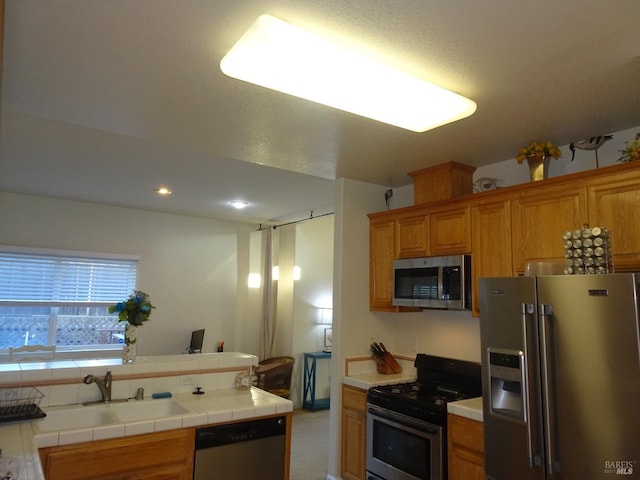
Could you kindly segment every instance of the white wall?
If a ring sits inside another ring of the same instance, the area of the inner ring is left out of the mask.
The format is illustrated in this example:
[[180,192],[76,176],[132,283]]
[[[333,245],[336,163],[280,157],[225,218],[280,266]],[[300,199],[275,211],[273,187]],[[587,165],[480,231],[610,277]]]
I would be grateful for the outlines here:
[[[393,353],[412,355],[419,352],[477,361],[480,359],[478,320],[472,318],[470,312],[446,312],[434,310],[426,310],[422,312],[401,314],[369,311],[369,227],[367,213],[384,210],[384,187],[340,178],[343,196],[341,206],[340,227],[336,226],[336,265],[337,273],[334,279],[337,305],[335,315],[338,319],[334,336],[339,336],[341,358],[355,356],[370,355],[369,347],[372,339],[383,342]],[[396,189],[393,198],[402,198],[411,202],[413,198],[405,195],[407,189]],[[397,202],[392,208],[408,206]]]
[[[294,401],[296,407],[301,406],[303,390],[303,353],[323,351],[324,345],[324,329],[332,325],[318,325],[320,308],[333,308],[333,258],[334,216],[326,216],[297,224],[295,231],[295,264],[301,268],[301,278],[294,283],[291,348],[292,355],[296,358],[296,362],[290,399]],[[329,385],[331,373],[329,362],[321,360],[317,362],[316,377],[316,398],[328,398],[330,389]]]
[[[529,172],[526,162],[519,165],[515,159],[517,152],[514,152],[513,158],[504,160],[498,160],[494,163],[477,169],[474,174],[474,180],[485,177],[502,180],[499,185],[504,187],[529,182]],[[549,176],[554,177],[596,168],[596,160],[595,151],[580,150],[576,148],[575,159],[571,161],[572,154],[569,145],[559,145],[563,156],[558,159],[550,161]],[[619,150],[625,148],[625,142],[633,140],[640,129],[639,126],[628,130],[613,133],[613,139],[607,142],[597,150],[599,167],[616,164],[620,155]],[[548,139],[538,139],[543,141]]]
[[137,287],[149,293],[156,308],[149,322],[139,329],[138,355],[181,353],[188,344],[191,330],[206,327],[204,351],[214,352],[217,341],[224,340],[226,351],[236,350],[256,354],[258,328],[251,328],[248,322],[259,325],[259,318],[249,318],[248,314],[253,312],[247,290],[248,260],[250,225],[240,223],[167,214],[87,203],[0,192],[0,244],[71,250],[117,253],[140,256]]

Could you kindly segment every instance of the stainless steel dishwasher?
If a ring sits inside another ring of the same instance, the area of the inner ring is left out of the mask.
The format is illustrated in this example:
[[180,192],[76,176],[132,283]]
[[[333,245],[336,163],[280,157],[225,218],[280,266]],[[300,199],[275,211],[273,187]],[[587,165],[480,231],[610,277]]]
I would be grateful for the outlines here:
[[279,416],[238,423],[196,429],[196,437],[194,471],[193,480],[212,480],[216,479],[253,480],[258,478],[262,480],[280,480],[284,479],[286,439],[286,416]]

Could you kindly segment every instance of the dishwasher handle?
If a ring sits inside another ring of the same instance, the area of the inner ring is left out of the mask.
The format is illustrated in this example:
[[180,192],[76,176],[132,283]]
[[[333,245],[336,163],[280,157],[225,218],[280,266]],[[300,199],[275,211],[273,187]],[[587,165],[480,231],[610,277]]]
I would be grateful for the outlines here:
[[201,428],[196,430],[196,434],[195,449],[198,450],[236,443],[282,435],[286,434],[286,416],[279,416],[238,423]]

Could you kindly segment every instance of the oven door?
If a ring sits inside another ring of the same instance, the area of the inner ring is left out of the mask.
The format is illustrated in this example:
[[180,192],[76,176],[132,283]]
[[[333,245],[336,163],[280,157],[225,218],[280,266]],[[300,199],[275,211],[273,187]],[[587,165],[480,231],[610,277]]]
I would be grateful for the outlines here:
[[368,472],[385,480],[442,480],[443,450],[443,440],[442,427],[435,425],[369,404],[367,416],[367,447],[366,466]]

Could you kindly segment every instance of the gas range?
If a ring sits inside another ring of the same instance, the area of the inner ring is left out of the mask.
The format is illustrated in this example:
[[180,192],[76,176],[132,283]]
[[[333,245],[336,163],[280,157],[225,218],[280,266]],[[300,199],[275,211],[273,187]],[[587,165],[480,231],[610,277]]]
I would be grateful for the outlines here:
[[418,381],[373,387],[368,390],[368,403],[374,405],[437,425],[446,426],[447,402],[482,396],[481,377],[481,364],[459,360],[422,354],[418,354],[414,364],[417,370]]
[[442,480],[448,477],[447,454],[446,450],[447,440],[446,422],[447,418],[447,402],[481,396],[481,365],[476,363],[422,354],[418,354],[414,363],[417,373],[417,381],[413,382],[373,387],[368,392],[367,423],[367,453],[366,457],[367,479],[384,480]]

